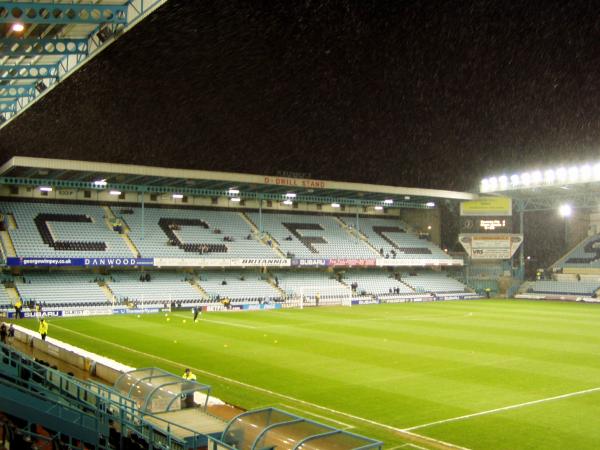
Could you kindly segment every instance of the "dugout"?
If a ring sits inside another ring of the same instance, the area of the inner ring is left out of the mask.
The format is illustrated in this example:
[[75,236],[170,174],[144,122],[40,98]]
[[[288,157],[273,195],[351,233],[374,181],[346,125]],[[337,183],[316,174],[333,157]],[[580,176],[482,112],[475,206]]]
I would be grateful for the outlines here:
[[115,381],[114,388],[134,400],[142,412],[149,413],[155,413],[169,412],[192,408],[200,408],[205,410],[210,396],[211,387],[194,381],[187,380],[156,367],[136,369],[123,374]]
[[329,449],[334,450],[367,449],[381,449],[384,443],[369,438],[351,433],[322,424],[273,408],[268,408],[245,412],[233,418],[223,432],[222,441],[229,446],[242,450],[268,449],[289,450],[295,449],[304,450]]

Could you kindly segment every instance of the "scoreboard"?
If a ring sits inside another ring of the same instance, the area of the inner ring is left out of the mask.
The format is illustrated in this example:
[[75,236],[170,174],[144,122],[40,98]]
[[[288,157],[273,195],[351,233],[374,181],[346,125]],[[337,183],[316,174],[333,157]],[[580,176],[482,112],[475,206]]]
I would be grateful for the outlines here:
[[504,217],[500,216],[462,216],[460,222],[460,229],[461,233],[492,233],[497,234],[508,233],[512,233],[512,217],[508,216]]

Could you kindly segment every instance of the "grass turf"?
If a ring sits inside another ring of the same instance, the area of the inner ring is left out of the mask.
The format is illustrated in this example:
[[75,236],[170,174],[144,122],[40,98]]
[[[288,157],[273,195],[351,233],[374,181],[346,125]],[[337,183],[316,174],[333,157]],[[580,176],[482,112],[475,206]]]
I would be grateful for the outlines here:
[[[207,313],[195,324],[189,312],[172,313],[168,322],[164,315],[95,317],[50,320],[50,336],[137,367],[158,366],[179,374],[187,366],[193,367],[199,381],[213,385],[213,395],[246,408],[277,406],[297,414],[385,441],[387,449],[407,443],[402,434],[394,430],[416,427],[413,432],[473,449],[578,448],[600,448],[600,431],[593,420],[600,412],[600,389],[588,393],[437,424],[431,423],[574,392],[600,387],[600,305],[488,300],[269,311],[241,313]],[[33,320],[21,322],[35,329]]]

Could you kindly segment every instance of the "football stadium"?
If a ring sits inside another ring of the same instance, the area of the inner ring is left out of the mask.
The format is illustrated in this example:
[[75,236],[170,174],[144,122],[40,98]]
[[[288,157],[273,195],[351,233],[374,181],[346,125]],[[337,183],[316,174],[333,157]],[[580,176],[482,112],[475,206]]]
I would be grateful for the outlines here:
[[[148,150],[147,164],[117,162],[104,154],[100,163],[87,147],[92,139],[83,131],[78,158],[49,157],[41,147],[38,156],[22,156],[18,148],[0,157],[0,450],[26,449],[325,450],[378,449],[600,449],[600,432],[594,420],[600,408],[600,213],[600,162],[541,163],[530,169],[481,173],[478,188],[458,190],[440,175],[440,189],[374,181],[358,182],[356,173],[311,176],[301,172],[199,170],[182,157],[177,165],[152,164],[157,156]],[[166,0],[99,0],[95,1],[0,1],[0,133],[47,97],[67,80],[158,9]],[[445,153],[418,166],[408,156],[397,165],[432,172],[450,159]],[[49,118],[47,128],[26,130],[29,141],[54,132]],[[462,154],[454,156],[461,164],[455,178],[475,165]],[[130,133],[133,141],[155,132],[150,121],[143,133]],[[540,251],[557,256],[548,265],[534,256]],[[124,153],[135,152],[117,139],[109,145]],[[234,58],[235,52],[219,51],[208,56]],[[330,80],[318,82],[334,92],[338,85]],[[100,101],[90,115],[111,108]],[[366,172],[370,155],[360,149]],[[547,234],[558,217],[559,233]],[[244,135],[242,127],[220,132]],[[427,123],[433,108],[417,119]],[[257,27],[259,13],[246,22]],[[552,90],[561,89],[559,80],[552,80]],[[254,115],[244,110],[252,129]],[[207,143],[207,154],[219,153]],[[222,46],[232,37],[223,32]]]
[[[600,437],[592,422],[600,389],[595,381],[599,328],[596,292],[600,287],[594,216],[579,243],[532,281],[524,281],[523,215],[544,206],[552,209],[565,199],[555,191],[568,183],[573,207],[585,208],[600,172],[591,166],[549,170],[540,178],[532,173],[484,178],[480,193],[458,192],[267,176],[35,158],[13,157],[0,168],[2,282],[0,310],[7,327],[13,324],[14,335],[4,340],[1,387],[4,434],[35,445],[47,442],[67,448],[305,448],[593,448]],[[453,254],[438,246],[442,225],[438,205],[443,202],[458,205],[464,251]],[[180,375],[188,368],[197,379],[188,381]]]

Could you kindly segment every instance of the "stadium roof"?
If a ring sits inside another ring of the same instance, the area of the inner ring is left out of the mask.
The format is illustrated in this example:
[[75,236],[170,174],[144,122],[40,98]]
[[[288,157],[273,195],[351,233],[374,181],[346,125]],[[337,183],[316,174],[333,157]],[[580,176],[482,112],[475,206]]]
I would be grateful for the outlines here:
[[0,1],[0,128],[6,125],[56,86],[168,0],[82,0]]
[[295,200],[310,203],[325,203],[334,202],[351,205],[420,208],[433,207],[437,200],[471,200],[479,197],[475,194],[463,192],[320,180],[292,178],[277,176],[208,171],[93,162],[25,157],[14,157],[0,167],[0,184],[11,185],[46,186],[61,188],[132,191],[154,193],[176,193],[193,196],[235,196],[280,201],[295,193]]

